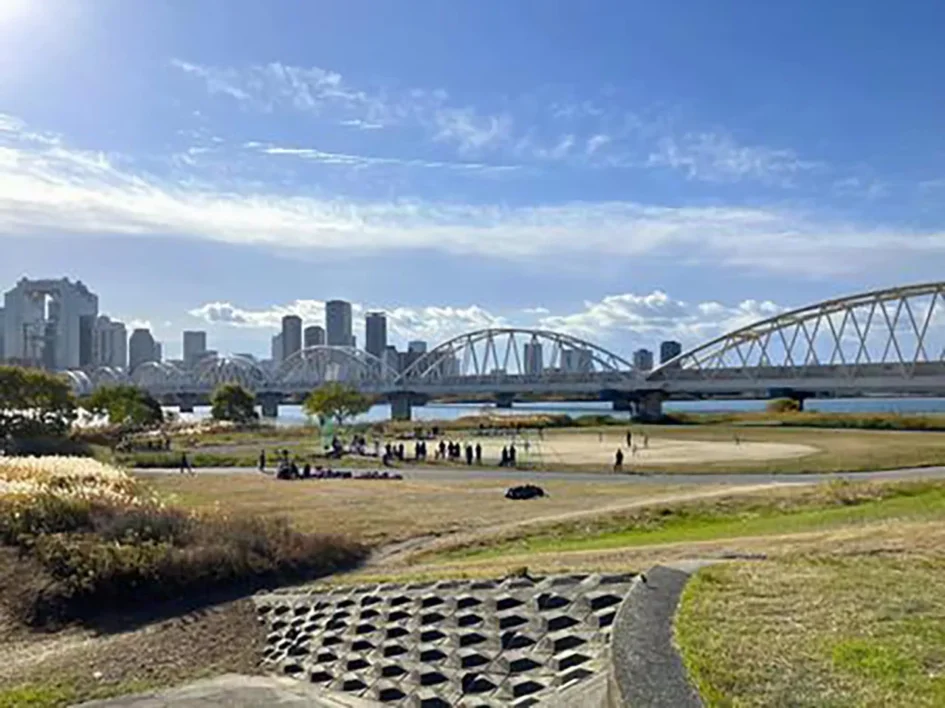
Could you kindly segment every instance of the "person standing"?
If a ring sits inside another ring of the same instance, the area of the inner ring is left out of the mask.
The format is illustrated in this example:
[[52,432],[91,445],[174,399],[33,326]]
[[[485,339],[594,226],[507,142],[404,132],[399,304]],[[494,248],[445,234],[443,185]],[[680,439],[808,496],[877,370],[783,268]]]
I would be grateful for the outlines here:
[[467,465],[472,465],[473,461],[473,457],[474,453],[471,444],[467,443],[465,449],[465,454]]
[[626,435],[627,448],[632,447],[632,431],[628,431]]
[[265,472],[266,462],[266,455],[265,450],[260,451],[259,459],[258,468],[260,472]]
[[482,459],[482,446],[478,441],[475,447],[475,460],[477,465],[481,465]]
[[182,475],[186,472],[193,473],[193,469],[188,458],[186,451],[181,453],[180,472]]
[[622,472],[622,467],[624,456],[622,450],[618,448],[615,457],[614,472],[617,473]]

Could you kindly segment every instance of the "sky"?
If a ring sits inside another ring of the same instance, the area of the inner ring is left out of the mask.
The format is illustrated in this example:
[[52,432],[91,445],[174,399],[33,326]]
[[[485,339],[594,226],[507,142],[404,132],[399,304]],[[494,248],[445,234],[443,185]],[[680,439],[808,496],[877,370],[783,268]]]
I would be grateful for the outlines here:
[[499,325],[563,330],[624,355],[671,337],[690,345],[786,309],[879,287],[938,280],[945,253],[945,42],[945,3],[860,1],[764,3],[740,0],[650,2],[525,0],[338,0],[169,0],[149,3],[118,0],[0,0],[0,289],[9,289],[21,276],[80,278],[99,294],[101,311],[134,325],[149,324],[171,358],[181,353],[180,330],[206,328],[212,349],[266,355],[282,314],[293,312],[318,325],[326,299],[350,299],[357,311],[386,309],[393,343],[420,338],[434,344],[464,332]]

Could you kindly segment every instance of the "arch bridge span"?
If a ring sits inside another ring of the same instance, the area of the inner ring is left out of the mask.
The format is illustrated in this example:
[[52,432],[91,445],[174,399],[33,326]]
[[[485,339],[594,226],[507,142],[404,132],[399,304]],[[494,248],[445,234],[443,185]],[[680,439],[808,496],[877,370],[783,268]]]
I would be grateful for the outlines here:
[[411,406],[436,398],[489,398],[504,406],[527,396],[594,396],[647,417],[659,416],[663,399],[736,398],[869,396],[945,396],[945,281],[877,290],[805,306],[741,327],[686,351],[651,372],[637,371],[625,358],[591,342],[557,331],[516,328],[487,328],[453,337],[427,352],[407,354],[412,359],[400,374],[391,363],[352,347],[313,347],[300,351],[272,370],[243,357],[220,357],[203,361],[195,370],[184,370],[170,364],[147,363],[130,376],[112,368],[68,374],[77,392],[84,393],[102,385],[127,382],[141,386],[160,398],[188,406],[205,401],[217,385],[233,381],[252,389],[270,412],[282,401],[298,400],[309,391],[331,380],[347,383],[392,402],[395,417],[408,418]]

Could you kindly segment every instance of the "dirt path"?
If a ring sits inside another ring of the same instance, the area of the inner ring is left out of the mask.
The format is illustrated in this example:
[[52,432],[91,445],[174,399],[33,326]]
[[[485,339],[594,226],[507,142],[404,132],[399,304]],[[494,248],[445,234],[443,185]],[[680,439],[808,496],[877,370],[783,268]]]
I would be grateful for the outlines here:
[[[634,499],[607,506],[584,510],[564,512],[483,527],[473,531],[452,533],[441,535],[425,535],[382,547],[375,552],[364,567],[366,571],[377,572],[386,568],[402,566],[418,555],[498,537],[520,529],[612,514],[655,505],[669,504],[751,493],[793,485],[765,483],[749,485],[736,485]],[[537,501],[521,503],[542,503]]]

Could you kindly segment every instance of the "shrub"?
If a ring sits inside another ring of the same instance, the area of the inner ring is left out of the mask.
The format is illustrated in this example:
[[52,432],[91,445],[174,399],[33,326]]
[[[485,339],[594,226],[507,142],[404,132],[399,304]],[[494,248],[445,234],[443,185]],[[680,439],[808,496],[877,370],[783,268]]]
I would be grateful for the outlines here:
[[766,405],[766,411],[773,413],[796,413],[801,411],[801,402],[795,399],[789,398],[777,398],[769,401]]
[[[119,610],[182,597],[197,598],[223,590],[252,589],[264,584],[308,579],[354,565],[363,558],[366,549],[345,539],[298,533],[285,520],[227,516],[219,512],[195,513],[162,502],[119,470],[92,460],[73,458],[0,458],[0,567],[0,576],[22,576],[23,583],[0,582],[0,597],[23,622],[39,625],[72,619],[88,619],[107,610]],[[19,551],[19,558],[3,551],[2,546]]]

